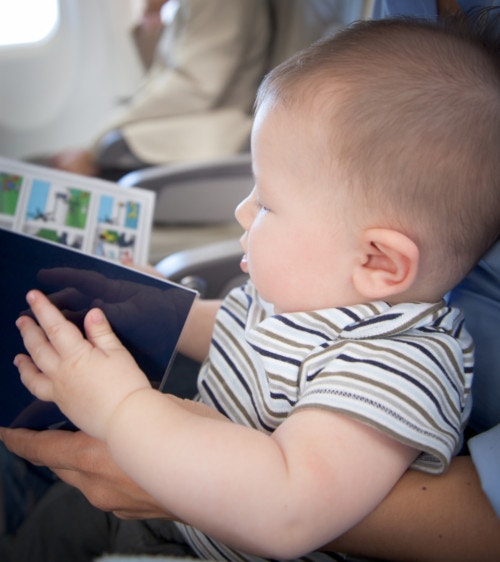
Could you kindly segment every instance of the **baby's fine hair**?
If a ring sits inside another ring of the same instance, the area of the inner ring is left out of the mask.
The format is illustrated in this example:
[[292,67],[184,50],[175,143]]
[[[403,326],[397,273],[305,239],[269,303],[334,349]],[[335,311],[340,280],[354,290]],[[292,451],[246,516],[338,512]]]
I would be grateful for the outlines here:
[[321,40],[274,69],[265,79],[258,93],[256,110],[265,102],[304,115],[321,130],[325,130],[329,157],[338,164],[352,193],[356,212],[371,219],[375,226],[382,226],[381,219],[408,235],[418,244],[423,258],[434,256],[441,267],[451,268],[458,282],[499,236],[500,218],[500,53],[497,42],[471,29],[471,25],[459,20],[436,22],[399,18],[358,22],[328,38]]

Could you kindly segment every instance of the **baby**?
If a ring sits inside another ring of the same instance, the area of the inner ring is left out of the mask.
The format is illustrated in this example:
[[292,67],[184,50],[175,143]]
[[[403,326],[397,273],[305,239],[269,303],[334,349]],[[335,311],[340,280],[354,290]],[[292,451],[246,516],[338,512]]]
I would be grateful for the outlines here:
[[467,273],[499,235],[500,66],[497,55],[478,40],[457,29],[420,21],[364,21],[316,44],[272,71],[259,90],[252,136],[255,187],[235,212],[244,230],[242,269],[250,274],[250,283],[231,292],[223,302],[197,300],[191,311],[178,350],[203,362],[198,381],[200,401],[211,408],[206,416],[151,388],[146,378],[113,333],[101,310],[91,309],[85,320],[86,340],[40,292],[32,291],[26,296],[39,325],[26,315],[17,322],[29,354],[15,357],[24,384],[40,399],[54,401],[79,428],[106,443],[117,465],[164,505],[189,546],[202,558],[240,560],[299,558],[321,559],[327,556],[316,550],[360,521],[383,499],[408,467],[439,474],[458,450],[469,410],[474,348],[459,310],[447,306],[443,298]]

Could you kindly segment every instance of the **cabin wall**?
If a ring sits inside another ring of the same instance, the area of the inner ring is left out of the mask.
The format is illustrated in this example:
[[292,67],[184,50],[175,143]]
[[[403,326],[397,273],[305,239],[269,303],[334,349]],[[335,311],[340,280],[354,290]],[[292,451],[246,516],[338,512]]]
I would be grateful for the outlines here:
[[60,22],[52,36],[38,44],[7,47],[0,47],[0,155],[18,159],[51,153],[65,148],[85,146],[92,140],[119,100],[133,92],[143,73],[143,68],[133,42],[131,30],[134,13],[132,4],[124,0],[60,0]]

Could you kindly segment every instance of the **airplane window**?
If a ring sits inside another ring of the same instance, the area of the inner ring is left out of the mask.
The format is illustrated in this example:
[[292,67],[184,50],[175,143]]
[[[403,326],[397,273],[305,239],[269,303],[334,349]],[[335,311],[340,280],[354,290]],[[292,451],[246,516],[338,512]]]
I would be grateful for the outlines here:
[[58,25],[59,17],[59,0],[0,0],[0,47],[3,47],[35,43],[43,40],[51,35]]

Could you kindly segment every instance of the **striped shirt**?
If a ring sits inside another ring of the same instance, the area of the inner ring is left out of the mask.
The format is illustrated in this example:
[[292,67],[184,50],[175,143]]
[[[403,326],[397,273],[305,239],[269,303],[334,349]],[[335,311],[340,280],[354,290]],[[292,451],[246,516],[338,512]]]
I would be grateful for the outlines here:
[[[201,368],[198,383],[201,400],[217,409],[235,422],[270,434],[293,412],[305,407],[325,408],[348,415],[382,431],[394,438],[421,451],[411,467],[432,473],[446,470],[452,455],[461,447],[461,433],[469,415],[473,360],[473,342],[465,329],[461,311],[444,303],[407,303],[395,305],[379,302],[342,308],[274,315],[250,282],[228,294],[217,316],[209,356]],[[236,560],[259,560],[227,549],[191,528],[181,526],[186,539],[201,557]],[[326,555],[317,553],[307,559],[321,560]]]

